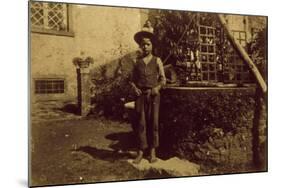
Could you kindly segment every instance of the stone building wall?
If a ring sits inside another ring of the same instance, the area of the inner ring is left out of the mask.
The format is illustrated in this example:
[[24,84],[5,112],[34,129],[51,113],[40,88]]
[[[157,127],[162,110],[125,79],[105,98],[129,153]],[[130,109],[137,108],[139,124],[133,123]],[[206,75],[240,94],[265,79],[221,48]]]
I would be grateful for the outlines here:
[[246,32],[247,42],[250,42],[253,38],[253,29],[258,30],[259,30],[265,27],[266,25],[266,17],[260,16],[254,16],[236,15],[227,15],[226,17],[227,23],[230,29],[234,31],[244,31]]
[[[31,88],[32,100],[55,100],[53,99],[65,100],[74,99],[77,95],[76,91],[77,87],[76,71],[72,62],[73,58],[81,56],[81,51],[86,56],[90,56],[94,58],[94,67],[104,64],[113,62],[120,57],[137,49],[138,48],[133,39],[133,34],[141,28],[141,15],[139,9],[123,8],[117,8],[98,6],[70,5],[71,11],[73,36],[61,36],[46,34],[31,32],[30,39],[31,49]],[[65,79],[66,88],[64,94],[34,94],[34,78],[61,78]]]

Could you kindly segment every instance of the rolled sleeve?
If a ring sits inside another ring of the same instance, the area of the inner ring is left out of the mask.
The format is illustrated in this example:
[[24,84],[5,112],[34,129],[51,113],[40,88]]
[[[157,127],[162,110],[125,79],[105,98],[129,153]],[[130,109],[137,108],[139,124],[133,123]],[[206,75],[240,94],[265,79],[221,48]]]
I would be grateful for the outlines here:
[[157,58],[157,62],[156,60],[159,70],[159,83],[162,87],[163,86],[166,84],[166,78],[163,64],[160,58]]

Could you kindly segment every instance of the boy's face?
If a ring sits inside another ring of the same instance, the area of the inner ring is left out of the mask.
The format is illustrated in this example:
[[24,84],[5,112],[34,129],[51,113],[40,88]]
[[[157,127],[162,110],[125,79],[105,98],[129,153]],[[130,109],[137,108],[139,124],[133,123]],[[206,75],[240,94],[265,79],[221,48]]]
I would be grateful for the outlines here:
[[141,40],[140,47],[142,51],[144,56],[146,56],[152,53],[152,45],[153,47],[151,40],[148,38],[144,38]]

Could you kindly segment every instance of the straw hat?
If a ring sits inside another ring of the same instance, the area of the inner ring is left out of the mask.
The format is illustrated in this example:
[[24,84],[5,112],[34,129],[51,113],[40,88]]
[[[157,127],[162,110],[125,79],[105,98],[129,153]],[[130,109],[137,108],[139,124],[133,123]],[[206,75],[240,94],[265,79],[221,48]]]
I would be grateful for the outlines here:
[[155,39],[155,35],[153,33],[153,28],[143,27],[141,31],[137,32],[134,36],[134,39],[136,43],[140,44],[143,37],[144,38],[149,38],[152,42],[153,43]]

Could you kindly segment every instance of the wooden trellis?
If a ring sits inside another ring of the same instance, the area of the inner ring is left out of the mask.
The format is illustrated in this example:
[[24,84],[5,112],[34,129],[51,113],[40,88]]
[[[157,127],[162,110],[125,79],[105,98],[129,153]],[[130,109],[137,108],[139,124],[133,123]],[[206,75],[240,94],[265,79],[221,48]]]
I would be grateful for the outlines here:
[[204,81],[217,81],[217,72],[216,57],[216,53],[215,34],[215,27],[202,25],[199,25],[199,51],[200,55],[199,56],[199,60],[201,63],[201,80]]
[[[250,83],[254,82],[254,78],[251,73],[249,65],[245,63],[241,55],[233,45],[229,38],[227,33],[221,24],[216,14],[204,13],[180,12],[163,12],[160,16],[160,21],[162,18],[162,23],[155,26],[156,35],[160,35],[161,36],[159,44],[160,44],[162,49],[158,50],[159,54],[164,61],[164,64],[175,64],[178,77],[179,77],[181,84],[185,84],[186,82],[223,83]],[[246,49],[246,32],[244,31],[232,30],[232,36]]]

